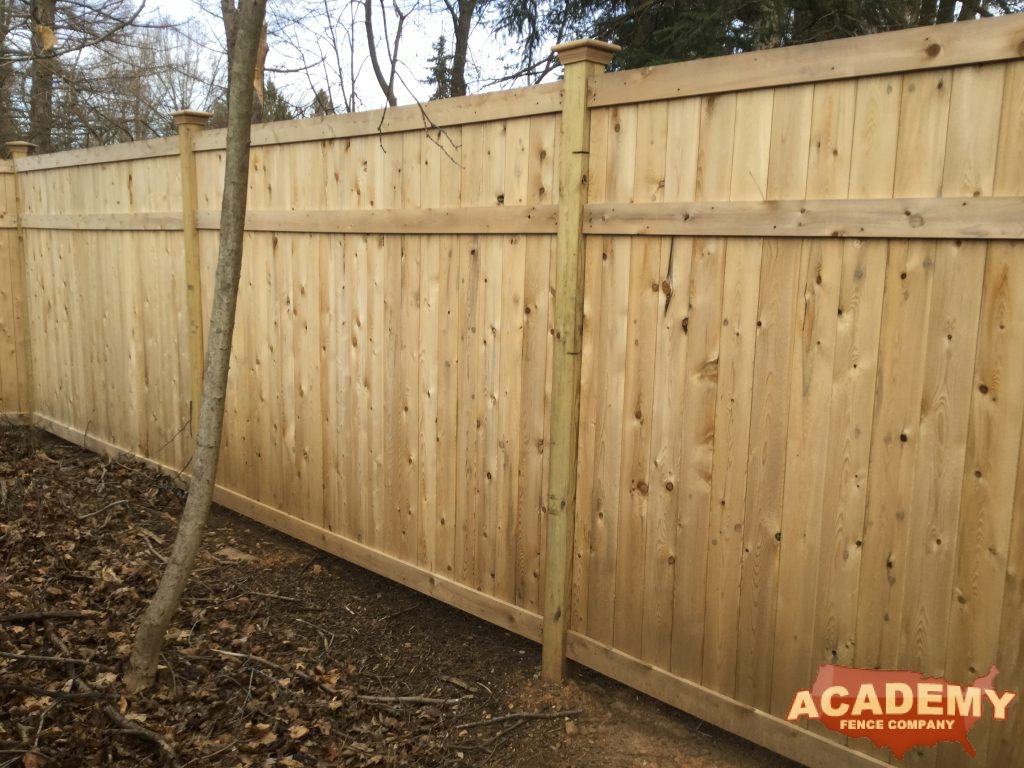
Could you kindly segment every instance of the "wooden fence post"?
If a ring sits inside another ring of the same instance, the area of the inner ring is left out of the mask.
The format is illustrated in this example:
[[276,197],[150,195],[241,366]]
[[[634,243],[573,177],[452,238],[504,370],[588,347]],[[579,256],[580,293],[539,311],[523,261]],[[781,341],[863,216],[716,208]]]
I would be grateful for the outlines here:
[[186,308],[188,324],[190,379],[190,433],[194,434],[198,419],[205,359],[202,319],[201,265],[196,214],[198,203],[197,178],[194,144],[195,135],[206,127],[211,114],[200,111],[185,110],[171,113],[178,129],[181,175],[182,214],[186,283]]
[[571,579],[576,497],[583,311],[584,265],[583,209],[587,201],[590,137],[590,116],[587,104],[588,79],[603,71],[620,46],[587,39],[557,45],[554,49],[564,67],[563,98],[559,160],[559,197],[554,308],[554,344],[550,422],[549,468],[545,565],[542,671],[545,679],[559,682],[563,678],[571,593]]
[[29,417],[33,415],[33,378],[31,344],[27,302],[28,298],[27,256],[22,225],[23,200],[18,168],[18,161],[25,158],[36,145],[26,141],[11,141],[6,143],[14,168],[14,183],[15,195],[14,208],[17,252],[15,256],[19,264],[18,285],[12,287],[15,330],[14,336],[18,374],[18,392],[19,410]]

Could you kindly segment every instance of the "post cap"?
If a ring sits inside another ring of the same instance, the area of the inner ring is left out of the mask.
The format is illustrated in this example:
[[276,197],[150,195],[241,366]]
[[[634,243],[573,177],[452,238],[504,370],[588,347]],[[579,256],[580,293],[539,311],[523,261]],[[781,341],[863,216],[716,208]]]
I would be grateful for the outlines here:
[[202,127],[206,126],[211,116],[211,113],[194,110],[182,110],[171,113],[176,126],[191,125],[196,125]]
[[19,141],[8,141],[5,144],[13,158],[27,157],[31,150],[35,149],[37,145],[27,141]]
[[621,48],[619,45],[587,38],[563,43],[553,46],[552,51],[558,55],[560,62],[563,66],[579,62],[592,62],[603,65],[607,65]]

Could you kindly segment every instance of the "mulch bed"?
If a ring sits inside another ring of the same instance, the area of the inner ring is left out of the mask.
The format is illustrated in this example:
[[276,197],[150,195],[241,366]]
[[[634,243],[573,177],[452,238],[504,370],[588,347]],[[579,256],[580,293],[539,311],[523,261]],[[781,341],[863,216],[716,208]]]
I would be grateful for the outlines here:
[[185,496],[172,480],[126,458],[106,460],[33,429],[0,426],[0,768],[57,768],[63,766],[423,766],[544,765],[575,728],[563,713],[565,702],[534,681],[539,655],[536,646],[224,511],[214,511],[203,550],[164,650],[158,684],[144,695],[124,696],[119,678],[129,655],[136,621],[155,585]]

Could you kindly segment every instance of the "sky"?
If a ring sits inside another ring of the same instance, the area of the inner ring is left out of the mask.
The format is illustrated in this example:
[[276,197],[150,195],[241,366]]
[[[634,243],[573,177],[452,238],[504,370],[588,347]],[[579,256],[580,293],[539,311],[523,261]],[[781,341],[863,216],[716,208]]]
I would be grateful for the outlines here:
[[[306,62],[315,62],[322,57],[317,51],[317,37],[323,35],[327,28],[326,16],[307,21],[305,30],[292,26],[286,31],[295,37],[294,46],[277,37],[272,25],[266,66],[267,76],[294,103],[308,104],[313,101],[314,89],[324,85],[324,67],[305,67],[297,54],[298,46],[307,50]],[[395,88],[399,105],[429,100],[433,87],[424,82],[427,76],[433,43],[443,34],[450,39],[450,20],[445,12],[420,12],[411,15],[405,24],[400,45],[400,63]],[[495,40],[489,29],[478,23],[473,30],[470,45],[471,62],[466,75],[471,93],[499,88],[490,81],[504,73],[502,53],[508,56],[515,53],[508,40]],[[372,71],[368,58],[361,4],[356,8],[355,45],[352,55],[347,40],[342,37],[343,69],[356,71],[355,91],[358,110],[382,108],[387,103]],[[148,0],[146,8],[180,22],[195,17],[216,37],[223,34],[219,18],[201,7],[196,0]],[[268,0],[268,17],[275,11],[294,9],[297,4],[281,0]],[[375,31],[379,36],[382,31],[380,0],[376,0]],[[389,11],[388,30],[393,31],[397,17],[390,11],[394,0],[385,0]],[[412,0],[398,0],[400,7],[412,6]],[[338,91],[337,76],[331,75],[333,91]],[[334,100],[339,107],[342,100],[339,91]],[[335,61],[328,45],[328,62]]]

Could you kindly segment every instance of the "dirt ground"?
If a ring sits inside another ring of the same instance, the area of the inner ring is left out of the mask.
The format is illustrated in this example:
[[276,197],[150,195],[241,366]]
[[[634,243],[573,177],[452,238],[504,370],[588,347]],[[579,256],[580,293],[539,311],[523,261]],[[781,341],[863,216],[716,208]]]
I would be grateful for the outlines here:
[[143,696],[122,695],[119,678],[144,599],[152,593],[184,496],[171,480],[127,459],[103,459],[38,431],[0,426],[0,768],[69,768],[81,766],[531,766],[616,768],[628,766],[782,767],[794,764],[577,666],[566,687],[548,686],[538,680],[539,646],[223,510],[214,510],[201,559],[165,648],[157,687]]

